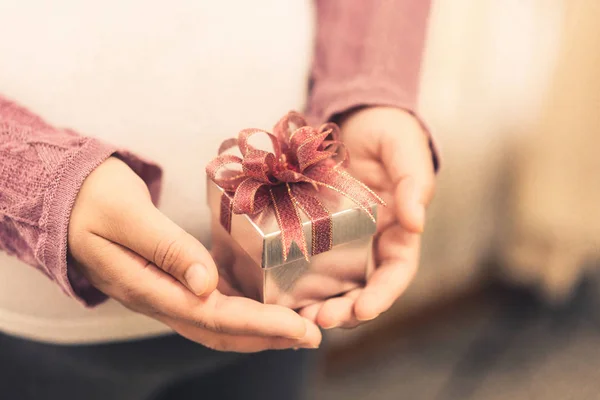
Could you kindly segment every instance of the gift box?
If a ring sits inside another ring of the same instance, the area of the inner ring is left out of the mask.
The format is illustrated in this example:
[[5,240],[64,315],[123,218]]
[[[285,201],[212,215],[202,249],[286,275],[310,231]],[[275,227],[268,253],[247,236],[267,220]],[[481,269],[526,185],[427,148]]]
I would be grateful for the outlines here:
[[[273,133],[255,129],[241,131],[237,139],[228,141],[222,145],[218,157],[206,168],[209,176],[207,191],[208,202],[212,215],[212,253],[219,270],[221,285],[227,285],[229,291],[264,303],[281,305],[295,309],[339,295],[364,285],[368,275],[373,268],[372,243],[376,228],[377,206],[384,202],[368,188],[345,172],[348,157],[338,137],[337,125],[328,124],[316,129],[308,126],[302,116],[296,113],[289,113],[273,128]],[[273,149],[266,151],[249,145],[249,137],[259,134],[266,135],[271,139]],[[240,151],[241,155],[230,154],[233,148]]]

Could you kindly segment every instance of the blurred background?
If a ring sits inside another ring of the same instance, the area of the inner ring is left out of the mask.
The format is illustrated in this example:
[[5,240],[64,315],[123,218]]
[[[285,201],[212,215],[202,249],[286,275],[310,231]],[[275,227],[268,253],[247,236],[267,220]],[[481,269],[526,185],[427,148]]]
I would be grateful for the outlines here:
[[[393,400],[600,399],[600,22],[600,0],[433,0],[421,86],[420,112],[430,127],[442,153],[442,166],[437,183],[437,194],[429,210],[420,268],[414,283],[389,312],[357,329],[329,332],[317,384],[311,390],[310,400]],[[204,23],[210,30],[253,27],[252,14],[232,15],[225,26],[216,17],[197,21],[195,16],[157,2],[146,2],[150,18],[143,21],[138,34],[114,48],[105,45],[129,30],[128,16],[138,15],[144,1],[128,2],[119,21],[103,3],[69,2],[69,13],[50,12],[55,3],[47,3],[35,13],[19,8],[30,21],[29,25],[9,15],[0,26],[8,39],[1,42],[4,68],[0,78],[3,94],[18,98],[53,121],[91,133],[108,132],[106,139],[126,147],[138,140],[124,131],[167,133],[175,124],[190,132],[234,131],[240,126],[267,126],[286,110],[287,104],[303,97],[305,84],[290,92],[271,113],[258,112],[263,106],[254,93],[283,92],[309,61],[309,47],[300,46],[309,28],[283,20],[255,32],[265,45],[238,55],[235,34],[197,46],[194,57],[218,53],[223,74],[197,73],[193,63],[177,65],[186,55],[186,45],[171,47],[172,36],[163,36],[162,22],[180,23],[184,33]],[[298,41],[284,47],[281,59],[307,59],[294,68],[281,68],[281,77],[271,80],[270,69],[261,67],[279,45],[275,32],[285,26],[297,33]],[[52,298],[69,317],[80,317],[85,311],[66,297],[54,300],[55,290],[37,270],[22,270],[41,284],[35,300],[41,305]],[[173,107],[177,100],[192,95],[199,87],[215,95],[200,114],[192,100],[187,107]],[[1,304],[16,307],[24,295],[18,285],[0,292]],[[21,53],[22,44],[43,50],[23,54],[48,59],[48,68],[40,69]],[[88,46],[86,40],[101,31],[103,17],[118,27]],[[162,80],[156,96],[143,96],[146,80]],[[152,159],[159,159],[165,148],[137,145]],[[179,208],[179,198],[195,191],[193,184],[164,208],[172,212]],[[260,89],[247,91],[251,97],[233,95],[237,85],[247,84]],[[95,21],[87,36],[71,34],[88,21]],[[200,214],[190,214],[183,226],[192,232]],[[148,42],[158,46],[134,46],[150,25]],[[52,26],[44,39],[28,26]],[[179,157],[175,172],[190,168],[186,157]],[[221,118],[228,107],[241,111],[235,118]],[[79,69],[66,68],[77,56],[84,61]],[[87,113],[72,112],[80,102],[87,104]],[[110,72],[96,78],[92,65]],[[18,42],[7,33],[20,26]],[[279,12],[293,6],[273,1]],[[38,94],[37,84],[46,83],[50,89]],[[117,97],[112,87],[129,88]],[[288,13],[304,15],[299,5]],[[102,104],[103,114],[89,105]],[[173,55],[163,62],[156,54]],[[238,57],[249,63],[240,69]],[[63,50],[74,43],[75,53]],[[180,35],[193,42],[193,34]],[[176,64],[178,75],[169,75]],[[214,148],[223,139],[215,136]],[[115,50],[120,57],[107,58]],[[151,119],[134,116],[152,114]]]
[[420,270],[413,285],[389,313],[356,330],[331,332],[324,376],[313,397],[320,399],[600,399],[600,168],[600,3],[595,0],[435,0],[430,21],[426,59],[422,79],[421,110],[443,153],[436,198],[429,213]]

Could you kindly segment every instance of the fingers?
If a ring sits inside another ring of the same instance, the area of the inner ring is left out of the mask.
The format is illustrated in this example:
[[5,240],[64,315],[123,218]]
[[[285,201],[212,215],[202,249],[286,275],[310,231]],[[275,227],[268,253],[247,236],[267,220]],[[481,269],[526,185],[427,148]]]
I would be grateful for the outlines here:
[[231,333],[253,334],[286,337],[299,340],[307,335],[314,335],[315,326],[290,309],[275,305],[267,305],[242,297],[227,297],[215,291],[214,301],[208,301],[201,312],[203,320],[208,321],[207,327],[213,330]]
[[219,333],[196,329],[192,331],[188,326],[177,321],[172,321],[166,320],[165,322],[183,336],[195,342],[201,343],[205,346],[214,350],[221,351],[246,353],[257,352],[267,350],[277,350],[293,348],[316,348],[314,344],[315,340],[300,341],[292,339],[277,337],[260,337],[245,335],[234,335]]
[[218,274],[216,266],[209,252],[201,243],[178,226],[152,205],[148,203],[130,208],[125,213],[121,213],[118,221],[113,225],[113,229],[102,232],[103,236],[132,250],[151,262],[167,273],[174,277],[196,295],[205,295],[210,293],[216,288],[218,281]]
[[343,328],[351,328],[360,324],[354,313],[354,305],[356,300],[360,295],[362,288],[357,288],[346,293],[342,296],[328,299],[324,301],[307,306],[300,310],[300,315],[316,323],[324,329]]
[[354,308],[354,314],[358,320],[365,321],[373,319],[391,307],[395,300],[404,292],[416,273],[420,248],[420,236],[406,231],[398,224],[383,232],[376,245],[379,254],[378,267],[371,275],[366,286],[357,299]]
[[354,309],[355,299],[352,295],[352,291],[343,296],[326,300],[320,309],[316,319],[318,324],[325,329],[332,329],[338,327],[350,327],[356,325],[356,319],[354,313]]
[[299,310],[299,314],[306,319],[316,324],[317,322],[317,316],[323,304],[323,302],[318,302],[313,304],[312,304],[305,307]]
[[90,256],[82,262],[87,264],[94,263],[98,268],[87,268],[91,273],[102,275],[92,277],[92,282],[102,291],[134,310],[161,320],[177,321],[177,326],[187,326],[187,336],[200,337],[205,330],[216,334],[249,336],[268,338],[285,338],[293,340],[299,346],[317,347],[321,340],[321,334],[317,327],[291,310],[281,306],[265,305],[245,298],[229,297],[216,291],[205,297],[197,297],[169,275],[130,250],[97,236],[92,236],[90,245],[101,251],[87,251]]

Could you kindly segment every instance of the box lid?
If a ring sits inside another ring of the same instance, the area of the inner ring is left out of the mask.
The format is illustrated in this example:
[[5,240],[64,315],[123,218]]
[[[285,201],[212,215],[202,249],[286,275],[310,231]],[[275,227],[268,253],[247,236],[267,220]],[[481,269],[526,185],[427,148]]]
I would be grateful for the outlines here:
[[[273,268],[300,259],[304,257],[299,247],[294,243],[285,262],[282,249],[281,232],[274,214],[270,209],[253,216],[233,214],[231,222],[231,236],[250,256],[256,263],[264,268]],[[332,234],[332,246],[334,247],[375,234],[376,224],[367,213],[349,199],[326,188],[321,188],[318,195],[320,199],[331,213],[333,225]],[[223,190],[209,179],[207,191],[208,203],[212,213],[218,218]],[[312,254],[312,224],[304,214],[301,214],[304,234],[309,254]],[[372,206],[373,216],[377,217],[377,204]]]

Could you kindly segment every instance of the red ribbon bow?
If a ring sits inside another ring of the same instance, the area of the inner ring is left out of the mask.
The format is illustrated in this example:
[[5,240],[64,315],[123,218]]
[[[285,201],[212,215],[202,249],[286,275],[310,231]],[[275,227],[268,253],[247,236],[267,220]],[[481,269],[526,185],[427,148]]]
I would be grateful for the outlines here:
[[[292,111],[283,117],[274,127],[273,134],[259,129],[243,129],[236,138],[229,139],[222,143],[217,156],[205,167],[209,178],[224,190],[221,201],[220,220],[226,230],[230,231],[232,213],[239,214],[255,215],[272,206],[281,232],[283,246],[283,257],[286,261],[293,242],[298,245],[304,256],[308,259],[308,252],[299,211],[305,213],[312,223],[312,255],[330,250],[332,246],[332,221],[330,213],[315,195],[320,187],[327,187],[349,198],[375,220],[370,206],[375,203],[384,205],[383,200],[365,185],[348,174],[343,168],[348,164],[348,154],[339,138],[339,127],[332,123],[323,124],[319,129],[309,126],[302,115]],[[272,144],[273,152],[257,149],[249,144],[249,138],[257,134],[267,135]],[[241,157],[226,152],[236,146],[240,149]],[[237,170],[230,167],[237,166]]]

